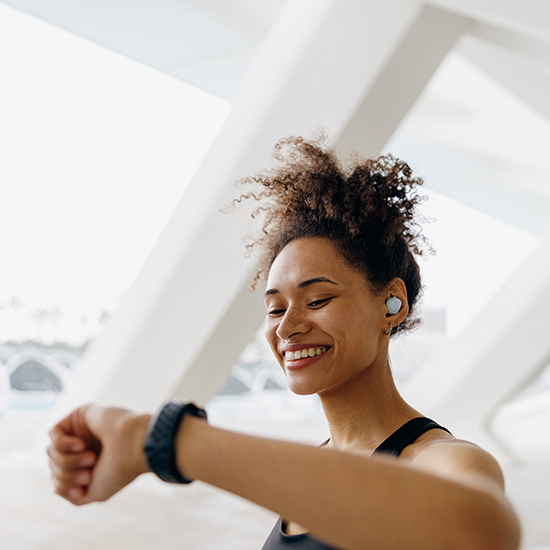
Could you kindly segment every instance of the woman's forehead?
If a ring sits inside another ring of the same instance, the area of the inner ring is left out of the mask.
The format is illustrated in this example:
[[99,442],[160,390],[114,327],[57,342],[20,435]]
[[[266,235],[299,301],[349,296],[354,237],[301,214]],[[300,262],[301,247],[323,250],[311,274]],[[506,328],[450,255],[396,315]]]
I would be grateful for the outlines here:
[[337,278],[344,282],[350,278],[362,277],[356,271],[351,269],[343,257],[337,250],[334,244],[328,238],[314,237],[307,237],[293,240],[286,245],[276,258],[271,267],[268,278],[268,289],[274,285],[287,283],[296,284],[311,278],[325,277],[330,279]]

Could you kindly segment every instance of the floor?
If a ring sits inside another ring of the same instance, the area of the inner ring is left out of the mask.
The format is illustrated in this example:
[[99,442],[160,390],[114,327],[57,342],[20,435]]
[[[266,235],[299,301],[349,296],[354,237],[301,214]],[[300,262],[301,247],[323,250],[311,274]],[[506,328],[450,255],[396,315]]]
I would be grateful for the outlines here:
[[63,550],[67,549],[92,550],[159,550],[190,549],[259,550],[276,519],[273,514],[246,501],[197,482],[188,487],[168,486],[150,476],[144,476],[106,503],[76,507],[53,494],[49,473],[45,467],[27,459],[21,453],[10,453],[0,458],[0,548],[14,550]]

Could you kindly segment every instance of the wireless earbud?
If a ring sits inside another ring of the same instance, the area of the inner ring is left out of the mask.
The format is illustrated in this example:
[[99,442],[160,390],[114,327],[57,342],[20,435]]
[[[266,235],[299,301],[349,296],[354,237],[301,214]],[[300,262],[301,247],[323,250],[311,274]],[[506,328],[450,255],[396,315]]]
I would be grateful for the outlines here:
[[388,313],[392,315],[398,313],[401,308],[402,303],[400,299],[392,296],[386,301],[386,305],[388,309]]

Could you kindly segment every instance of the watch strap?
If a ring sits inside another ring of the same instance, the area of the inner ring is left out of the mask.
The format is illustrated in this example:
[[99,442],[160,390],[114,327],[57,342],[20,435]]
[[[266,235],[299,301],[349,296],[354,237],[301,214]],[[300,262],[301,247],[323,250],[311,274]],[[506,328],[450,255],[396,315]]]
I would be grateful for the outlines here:
[[161,479],[166,482],[187,484],[193,481],[182,476],[177,467],[174,440],[182,420],[185,415],[189,414],[200,418],[207,419],[206,411],[189,402],[170,401],[164,405],[150,422],[148,432],[144,444],[144,451],[151,470]]

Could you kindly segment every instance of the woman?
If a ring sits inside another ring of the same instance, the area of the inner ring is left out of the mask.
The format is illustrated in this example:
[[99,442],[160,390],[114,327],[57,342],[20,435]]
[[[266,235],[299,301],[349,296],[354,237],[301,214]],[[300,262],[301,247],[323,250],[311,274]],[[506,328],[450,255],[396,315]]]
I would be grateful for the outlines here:
[[420,549],[517,550],[519,543],[519,523],[505,496],[501,470],[493,458],[477,446],[458,439],[406,403],[395,388],[388,360],[388,343],[394,334],[411,329],[417,322],[414,312],[421,288],[419,269],[413,255],[422,253],[423,240],[415,218],[419,180],[412,177],[409,166],[390,157],[341,166],[334,153],[317,144],[291,137],[275,146],[276,168],[243,181],[261,188],[241,197],[260,200],[264,221],[262,235],[251,247],[261,249],[259,275],[268,275],[264,298],[267,311],[266,337],[287,378],[290,389],[297,394],[318,393],[329,424],[331,439],[321,448],[242,435],[209,426],[202,411],[191,405],[167,404],[155,419],[124,410],[90,405],[79,408],[53,428],[49,453],[57,493],[76,504],[105,500],[141,474],[152,470],[164,480],[186,482],[196,478],[251,500],[282,515],[263,548],[342,549]]

